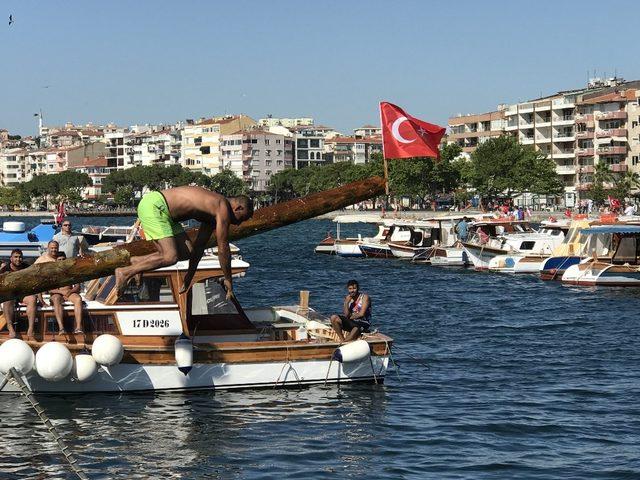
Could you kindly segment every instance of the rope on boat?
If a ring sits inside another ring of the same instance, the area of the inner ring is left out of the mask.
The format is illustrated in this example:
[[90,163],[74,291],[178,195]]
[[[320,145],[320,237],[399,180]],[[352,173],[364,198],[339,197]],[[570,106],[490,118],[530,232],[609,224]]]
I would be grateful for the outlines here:
[[295,369],[291,363],[290,358],[289,346],[287,344],[286,351],[287,355],[286,358],[286,362],[284,363],[279,375],[273,387],[274,390],[277,386],[284,371],[285,367],[289,366],[289,369],[285,375],[283,382],[283,386],[286,382],[286,379],[290,371],[293,371],[294,374],[299,387],[301,386],[301,380]]
[[14,368],[11,368],[7,374],[0,390],[5,386],[8,381],[16,385],[27,400],[31,405],[40,419],[54,439],[57,445],[69,464],[72,471],[82,480],[88,480],[89,478],[80,468],[77,464],[77,460],[68,447],[55,427],[46,414],[44,410],[34,396],[32,391],[28,387]]

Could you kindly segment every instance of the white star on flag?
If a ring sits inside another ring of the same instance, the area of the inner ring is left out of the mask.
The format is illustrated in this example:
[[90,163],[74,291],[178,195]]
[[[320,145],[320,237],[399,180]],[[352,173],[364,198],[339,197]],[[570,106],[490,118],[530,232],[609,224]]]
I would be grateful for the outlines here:
[[417,132],[420,136],[424,136],[427,132],[421,127],[420,127]]

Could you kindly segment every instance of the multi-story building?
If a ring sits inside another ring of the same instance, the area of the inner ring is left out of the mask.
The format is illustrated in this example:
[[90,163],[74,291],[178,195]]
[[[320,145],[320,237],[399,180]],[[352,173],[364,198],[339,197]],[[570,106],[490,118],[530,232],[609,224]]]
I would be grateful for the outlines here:
[[453,143],[457,143],[462,149],[463,153],[467,156],[475,150],[479,144],[491,138],[503,135],[505,131],[505,117],[503,108],[499,107],[497,111],[479,114],[457,115],[459,116],[449,118],[448,123],[451,132],[448,137],[448,142]]
[[243,179],[250,189],[257,192],[262,192],[266,191],[272,175],[293,166],[293,156],[294,152],[293,139],[288,136],[274,133],[261,129],[246,129],[230,134],[221,136],[221,169],[229,169],[237,176]]
[[576,182],[579,195],[583,197],[592,184],[596,165],[605,163],[613,173],[621,173],[632,171],[638,173],[640,169],[638,158],[640,154],[640,108],[639,104],[640,88],[640,81],[633,81],[609,88],[583,94],[576,102],[576,159],[575,163],[577,176]]
[[45,150],[46,156],[46,172],[50,174],[60,173],[70,168],[73,168],[81,164],[86,159],[94,159],[106,156],[107,150],[103,142],[96,142],[91,144],[66,147],[51,147]]
[[324,143],[325,139],[336,137],[338,132],[331,128],[320,125],[318,126],[309,126],[293,127],[290,129],[293,133],[295,144],[295,168],[297,169],[312,165],[321,165],[325,163],[324,154]]
[[288,128],[296,127],[301,126],[314,126],[314,119],[306,117],[298,118],[274,118],[269,116],[266,118],[262,118],[258,120],[258,125],[265,127],[269,127],[282,126]]
[[72,166],[70,164],[69,169],[88,174],[93,184],[84,189],[82,195],[84,199],[92,200],[102,196],[102,185],[105,177],[109,174],[111,170],[108,166],[108,162],[105,156],[100,156],[96,158],[85,158],[78,162],[74,162]]
[[25,181],[23,177],[24,168],[28,154],[28,150],[21,148],[10,148],[8,149],[4,149],[0,154],[0,183],[4,186],[8,186],[13,187]]
[[378,153],[382,152],[382,140],[381,136],[371,136],[369,137],[334,137],[330,139],[326,139],[324,143],[325,147],[324,155],[326,163],[349,162],[355,164],[364,164],[370,162],[372,153]]
[[364,125],[364,126],[354,129],[354,137],[359,138],[369,137],[376,136],[382,136],[382,131],[381,127],[377,127],[372,125]]
[[201,172],[207,175],[215,175],[221,170],[220,159],[220,136],[243,130],[256,124],[253,119],[245,115],[236,115],[199,120],[195,122],[189,120],[182,130],[181,147],[181,164],[187,168]]
[[107,160],[108,167],[114,169],[125,169],[134,166],[133,161],[133,135],[128,129],[122,128],[115,128],[105,132],[104,139],[107,151],[105,156]]
[[136,134],[133,138],[133,156],[132,161],[133,165],[162,165],[166,166],[180,163],[180,145],[181,131],[173,128],[165,128],[160,130],[152,130]]

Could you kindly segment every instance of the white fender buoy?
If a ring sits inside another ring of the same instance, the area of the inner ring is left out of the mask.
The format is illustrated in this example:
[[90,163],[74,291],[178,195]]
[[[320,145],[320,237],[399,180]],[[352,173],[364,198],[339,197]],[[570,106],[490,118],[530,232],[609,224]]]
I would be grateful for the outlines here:
[[80,382],[85,382],[91,380],[96,374],[98,370],[98,366],[97,363],[91,354],[87,353],[81,353],[75,356],[74,360],[72,376]]
[[189,373],[193,365],[193,347],[191,339],[190,339],[182,333],[176,340],[174,346],[176,363],[180,371],[185,375]]
[[333,355],[333,359],[341,363],[346,363],[360,361],[370,356],[370,348],[367,341],[360,339],[343,345],[336,349]]
[[8,373],[11,368],[15,368],[15,370],[22,374],[27,374],[33,370],[35,361],[35,356],[30,346],[22,340],[14,338],[8,340],[1,345],[0,346],[0,373],[4,374]]
[[57,342],[48,342],[41,347],[36,353],[35,358],[36,370],[39,376],[48,381],[60,381],[69,375],[73,367],[73,359],[67,347],[61,343]]
[[109,334],[102,334],[95,339],[92,345],[91,352],[93,357],[98,364],[106,366],[112,366],[118,364],[123,359],[124,349],[122,343],[117,337]]

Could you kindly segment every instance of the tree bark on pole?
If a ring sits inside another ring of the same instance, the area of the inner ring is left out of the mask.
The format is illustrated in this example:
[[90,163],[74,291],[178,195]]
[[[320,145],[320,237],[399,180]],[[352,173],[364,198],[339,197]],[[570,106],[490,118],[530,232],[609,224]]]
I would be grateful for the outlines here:
[[[116,268],[130,265],[130,257],[146,255],[155,252],[155,244],[151,241],[140,240],[118,246],[110,250],[101,252],[89,257],[77,257],[62,261],[37,264],[23,270],[0,275],[0,302],[46,291],[62,286],[75,284],[113,274]],[[231,241],[251,236],[324,214],[382,194],[385,188],[384,178],[374,177],[349,184],[334,189],[321,192],[256,210],[253,217],[239,225],[231,225],[229,232],[229,240]],[[191,229],[186,232],[193,241],[197,234],[197,229]],[[216,245],[215,231],[208,243],[208,248]]]

